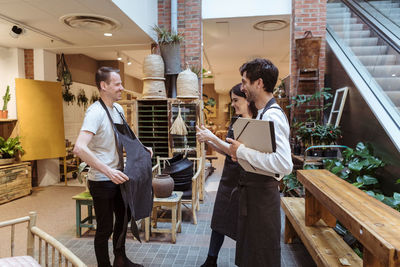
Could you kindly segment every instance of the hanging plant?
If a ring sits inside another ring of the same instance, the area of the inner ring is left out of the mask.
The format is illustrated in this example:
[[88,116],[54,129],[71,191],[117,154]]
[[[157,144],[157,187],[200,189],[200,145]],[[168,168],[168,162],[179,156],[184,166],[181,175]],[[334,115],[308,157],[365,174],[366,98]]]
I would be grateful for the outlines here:
[[63,100],[69,105],[70,103],[73,104],[74,100],[75,102],[76,97],[73,93],[72,94],[69,88],[64,88],[62,95],[63,96]]
[[95,92],[94,92],[91,97],[91,102],[90,100],[91,104],[92,104],[100,99],[99,95]]
[[79,106],[83,105],[84,109],[86,109],[88,104],[88,98],[87,98],[84,90],[82,89],[81,88],[77,97],[77,101],[78,105]]

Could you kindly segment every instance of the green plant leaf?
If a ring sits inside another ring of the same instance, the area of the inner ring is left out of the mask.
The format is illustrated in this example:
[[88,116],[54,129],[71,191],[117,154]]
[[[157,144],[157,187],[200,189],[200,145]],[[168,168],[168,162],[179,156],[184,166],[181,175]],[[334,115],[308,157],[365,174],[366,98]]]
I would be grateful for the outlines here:
[[400,180],[399,178],[396,182],[396,184],[400,184]]
[[381,201],[387,205],[393,208],[395,208],[397,206],[396,203],[395,199],[393,197],[389,197],[381,195],[383,196],[383,199]]
[[372,191],[366,191],[364,192],[370,196],[374,197],[375,199],[375,193]]
[[359,162],[353,161],[351,162],[350,162],[348,166],[351,171],[355,171],[359,172],[363,167],[363,164]]
[[398,201],[400,201],[400,193],[394,192],[393,198]]
[[358,188],[362,187],[362,186],[365,184],[361,182],[358,182],[351,184],[355,186]]
[[362,178],[362,180],[365,185],[369,185],[378,184],[378,180],[375,178],[369,175],[364,175]]
[[376,193],[374,197],[380,201],[381,201],[382,203],[385,198],[386,197],[382,194],[377,193],[377,195]]

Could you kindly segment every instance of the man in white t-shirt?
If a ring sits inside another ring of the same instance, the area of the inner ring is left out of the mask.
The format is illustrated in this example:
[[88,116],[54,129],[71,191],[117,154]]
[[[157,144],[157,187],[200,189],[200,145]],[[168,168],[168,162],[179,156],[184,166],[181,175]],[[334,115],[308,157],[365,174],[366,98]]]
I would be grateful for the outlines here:
[[[104,109],[98,100],[87,109],[81,130],[74,147],[74,153],[91,167],[88,176],[90,193],[93,199],[96,216],[96,221],[97,225],[94,243],[97,262],[99,267],[111,267],[108,250],[108,240],[113,233],[114,262],[113,266],[141,266],[143,265],[133,263],[126,257],[125,250],[125,238],[123,238],[123,244],[121,249],[116,249],[117,240],[123,230],[123,222],[125,209],[119,185],[130,179],[122,172],[123,168],[116,146],[114,133],[112,125]],[[100,97],[106,106],[111,116],[114,123],[122,124],[122,119],[119,112],[123,113],[122,107],[115,102],[121,99],[123,88],[119,70],[108,67],[100,67],[96,73],[96,84],[100,93]],[[115,215],[115,223],[113,223],[113,215]]]

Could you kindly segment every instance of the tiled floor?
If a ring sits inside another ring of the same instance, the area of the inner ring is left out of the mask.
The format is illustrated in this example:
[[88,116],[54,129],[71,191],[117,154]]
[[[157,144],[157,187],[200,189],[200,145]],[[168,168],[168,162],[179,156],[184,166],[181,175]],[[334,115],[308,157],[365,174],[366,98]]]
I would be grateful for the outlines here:
[[[213,175],[208,178],[206,184],[206,197],[198,213],[198,225],[191,224],[190,210],[183,208],[183,218],[182,233],[177,234],[177,240],[176,244],[169,243],[170,235],[160,234],[151,238],[149,243],[144,242],[140,243],[129,238],[126,240],[126,249],[128,257],[133,261],[144,265],[153,267],[160,266],[200,266],[204,261],[207,255],[209,240],[211,232],[210,225],[214,201],[222,167],[222,158],[213,164],[217,166],[217,168]],[[287,245],[282,242],[282,255],[281,262],[283,267],[296,266],[301,266],[308,267],[315,266],[315,264],[303,245],[299,242],[295,244]],[[90,233],[81,238],[64,238],[60,240],[88,265],[95,266],[96,261],[93,250],[93,233]],[[235,266],[234,262],[235,254],[235,242],[229,238],[226,238],[218,258],[218,266]],[[283,241],[284,215],[282,211],[282,239]],[[111,241],[109,244],[110,256],[112,250]]]
[[[216,192],[223,166],[223,158],[221,157],[212,164],[218,168],[206,181],[206,195],[198,213],[198,225],[192,225],[189,209],[183,208],[183,216],[182,233],[177,234],[177,244],[170,243],[170,235],[160,234],[150,238],[150,242],[144,242],[140,243],[127,234],[126,249],[128,257],[135,262],[142,263],[145,267],[166,266],[200,266],[204,261],[207,255],[209,240],[211,232],[210,224]],[[35,188],[32,195],[4,204],[0,206],[0,221],[25,216],[34,209],[38,214],[37,226],[49,233],[68,247],[89,266],[96,266],[96,262],[93,245],[94,231],[87,233],[80,238],[75,238],[75,202],[70,198],[76,194],[82,192],[85,188],[73,186],[51,186],[43,188]],[[282,267],[297,266],[311,267],[316,265],[300,241],[295,244],[287,245],[282,243]],[[233,240],[226,238],[218,259],[218,266],[234,266],[235,244]],[[21,225],[16,228],[16,255],[24,255],[26,241],[26,225]],[[9,230],[0,229],[0,257],[9,257]],[[284,226],[284,215],[282,211],[282,241]],[[109,244],[110,255],[112,255],[111,240]],[[68,185],[72,185],[75,181],[71,181]]]

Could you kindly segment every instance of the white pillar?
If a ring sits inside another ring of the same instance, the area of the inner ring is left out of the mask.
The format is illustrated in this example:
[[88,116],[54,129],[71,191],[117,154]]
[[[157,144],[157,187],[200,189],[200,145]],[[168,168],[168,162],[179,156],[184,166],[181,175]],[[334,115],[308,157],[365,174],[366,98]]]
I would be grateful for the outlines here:
[[[34,74],[35,80],[52,81],[57,81],[57,69],[56,54],[42,49],[34,49]],[[54,159],[49,159],[37,160],[38,180],[39,186],[45,186],[58,183],[60,181],[59,160],[58,158]]]

